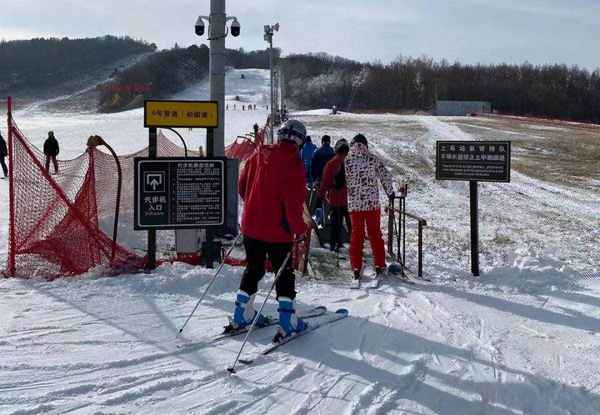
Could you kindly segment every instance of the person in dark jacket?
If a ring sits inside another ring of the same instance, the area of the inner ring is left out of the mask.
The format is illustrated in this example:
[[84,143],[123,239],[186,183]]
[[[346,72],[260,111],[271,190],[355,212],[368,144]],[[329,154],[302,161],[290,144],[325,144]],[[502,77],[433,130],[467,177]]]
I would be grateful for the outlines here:
[[44,143],[43,150],[46,157],[45,166],[47,172],[49,173],[50,160],[52,161],[54,168],[55,174],[59,173],[58,172],[58,163],[56,158],[59,153],[59,144],[57,140],[54,135],[54,131],[48,131],[48,137]]
[[[313,191],[318,192],[324,168],[328,161],[334,157],[334,151],[330,145],[331,139],[329,135],[324,135],[321,140],[322,145],[314,154],[311,164],[311,176],[314,182]],[[314,214],[317,225],[322,226],[324,225],[324,219],[327,215],[326,208],[322,197],[317,196],[313,202],[311,193],[311,202],[309,207]]]
[[342,244],[342,233],[343,221],[345,218],[347,227],[349,234],[351,231],[351,224],[348,209],[347,188],[344,162],[349,152],[349,147],[348,142],[344,139],[339,139],[335,145],[335,155],[326,165],[323,174],[321,184],[319,188],[318,197],[322,198],[326,195],[329,204],[331,208],[331,226],[330,249],[333,251],[338,251]]
[[6,143],[0,132],[0,164],[2,168],[4,176],[2,177],[6,178],[8,175],[8,170],[7,166],[5,162],[5,158],[8,154],[8,151]]
[[321,181],[322,176],[326,163],[334,157],[335,153],[331,145],[331,137],[328,135],[324,135],[321,141],[322,145],[315,153],[312,160],[311,169],[311,173],[313,181],[317,183]]
[[265,325],[267,320],[254,310],[254,300],[258,287],[258,283],[265,274],[265,261],[268,257],[275,273],[281,268],[287,256],[291,255],[276,285],[277,296],[279,303],[279,326],[277,336],[286,337],[307,327],[305,322],[294,315],[295,279],[291,258],[293,241],[302,237],[308,229],[303,216],[306,194],[306,186],[305,173],[299,153],[306,136],[306,129],[300,121],[290,120],[278,132],[278,144],[259,146],[247,160],[239,178],[238,190],[244,204],[241,226],[246,254],[247,263],[236,298],[234,314],[230,321],[230,328],[237,329],[250,325],[257,318],[256,325]]
[[316,145],[312,143],[311,137],[306,135],[305,142],[301,148],[301,156],[304,166],[306,174],[306,178],[308,185],[312,187],[313,183],[313,179],[311,173],[311,168],[312,160],[316,150]]

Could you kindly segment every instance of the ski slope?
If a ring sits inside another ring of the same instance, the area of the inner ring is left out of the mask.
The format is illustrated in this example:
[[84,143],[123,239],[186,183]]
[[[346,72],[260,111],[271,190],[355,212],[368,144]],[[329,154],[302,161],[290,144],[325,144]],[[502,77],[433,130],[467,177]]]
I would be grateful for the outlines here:
[[[545,135],[562,133],[533,127],[527,134],[494,120],[481,121],[487,129],[468,127],[469,119],[419,116],[343,114],[334,117],[318,111],[294,114],[305,122],[313,138],[327,132],[335,139],[362,132],[370,141],[370,148],[383,158],[398,180],[409,182],[408,210],[428,219],[425,238],[425,272],[434,282],[410,286],[390,278],[377,290],[350,290],[348,275],[342,271],[318,272],[335,261],[320,249],[311,261],[315,274],[298,280],[298,309],[307,309],[322,303],[330,309],[349,308],[351,317],[310,334],[230,376],[225,369],[233,362],[243,337],[210,344],[208,340],[226,324],[243,269],[227,267],[179,340],[175,336],[211,277],[210,271],[181,264],[164,265],[152,273],[104,279],[92,272],[79,278],[52,281],[0,279],[0,414],[111,414],[115,413],[172,414],[496,414],[600,414],[600,191],[548,182],[514,170],[511,184],[485,184],[480,187],[482,266],[482,277],[475,279],[468,274],[468,192],[465,183],[436,182],[433,178],[433,147],[436,140],[467,140],[530,134],[543,145]],[[59,123],[54,129],[59,137],[72,137],[72,155],[81,152],[78,140],[99,128],[119,139],[120,152],[131,151],[146,145],[139,112],[105,116],[67,114],[60,119],[48,114],[18,114],[17,119],[31,134],[49,129],[43,120]],[[6,251],[6,182],[0,184],[0,251]],[[247,131],[248,113],[228,112],[227,131]],[[270,341],[275,329],[266,329],[253,335],[247,347],[249,353]],[[270,274],[260,284],[259,302],[273,282]],[[259,103],[264,83],[251,93]],[[271,297],[265,309],[275,314],[276,305]],[[408,246],[414,246],[414,230],[410,225]],[[408,264],[414,268],[414,252],[411,247]],[[600,178],[595,176],[585,179],[592,183]],[[516,146],[515,157],[524,157]]]

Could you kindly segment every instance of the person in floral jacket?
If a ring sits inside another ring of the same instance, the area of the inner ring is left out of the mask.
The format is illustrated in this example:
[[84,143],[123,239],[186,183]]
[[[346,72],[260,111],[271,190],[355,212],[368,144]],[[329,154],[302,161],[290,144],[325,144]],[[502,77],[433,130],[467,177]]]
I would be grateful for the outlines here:
[[350,213],[352,227],[350,249],[350,259],[355,279],[360,279],[363,262],[363,249],[366,227],[374,257],[376,272],[378,278],[385,273],[386,266],[385,261],[385,248],[380,226],[381,217],[378,182],[380,183],[388,197],[392,198],[394,194],[391,175],[380,159],[369,151],[366,136],[359,134],[352,139],[349,154],[345,161],[345,169],[348,194],[348,209]]

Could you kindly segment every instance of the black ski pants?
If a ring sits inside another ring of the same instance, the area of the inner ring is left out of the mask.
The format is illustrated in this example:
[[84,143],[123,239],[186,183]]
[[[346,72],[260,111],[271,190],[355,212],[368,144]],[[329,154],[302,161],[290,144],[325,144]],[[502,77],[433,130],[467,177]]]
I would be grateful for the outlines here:
[[[257,240],[244,236],[244,245],[246,253],[247,265],[241,280],[240,289],[250,295],[252,295],[257,292],[259,282],[265,274],[265,261],[268,257],[272,265],[273,273],[277,272],[292,249],[292,243],[271,243]],[[276,285],[277,297],[287,297],[293,300],[296,296],[295,285],[295,276],[292,262],[292,258],[290,258]]]
[[330,205],[331,213],[331,226],[330,247],[331,251],[336,250],[342,245],[342,234],[343,220],[346,219],[346,224],[348,231],[349,236],[351,232],[351,227],[350,216],[347,207],[339,206],[334,206]]
[[55,173],[58,173],[58,165],[57,161],[56,156],[54,156],[46,155],[45,166],[46,171],[49,173],[50,161],[52,161],[54,168]]
[[5,178],[8,174],[8,169],[5,160],[5,156],[0,156],[0,165],[1,165]]

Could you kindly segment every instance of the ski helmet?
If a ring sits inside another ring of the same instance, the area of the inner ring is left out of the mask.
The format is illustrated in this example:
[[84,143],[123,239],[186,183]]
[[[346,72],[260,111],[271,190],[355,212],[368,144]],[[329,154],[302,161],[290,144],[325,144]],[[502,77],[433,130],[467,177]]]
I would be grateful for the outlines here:
[[278,141],[286,140],[295,142],[299,147],[302,147],[306,138],[306,129],[303,123],[297,120],[289,120],[277,131],[278,137]]

